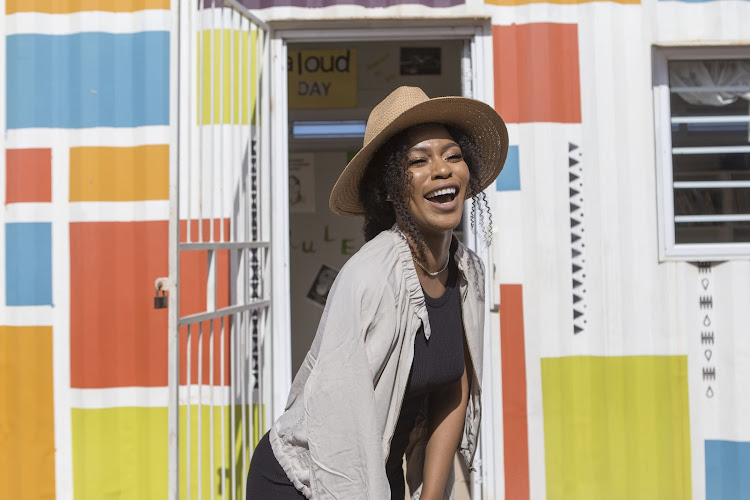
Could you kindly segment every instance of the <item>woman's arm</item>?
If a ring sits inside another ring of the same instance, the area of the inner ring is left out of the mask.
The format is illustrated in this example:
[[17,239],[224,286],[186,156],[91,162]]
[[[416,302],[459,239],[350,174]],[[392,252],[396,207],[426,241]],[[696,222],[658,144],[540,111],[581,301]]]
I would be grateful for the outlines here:
[[[426,445],[421,500],[442,499],[450,469],[460,440],[464,425],[469,393],[469,386],[466,368],[459,381],[451,384],[444,389],[431,395],[430,400],[430,436]],[[468,356],[465,356],[465,366],[470,367]]]

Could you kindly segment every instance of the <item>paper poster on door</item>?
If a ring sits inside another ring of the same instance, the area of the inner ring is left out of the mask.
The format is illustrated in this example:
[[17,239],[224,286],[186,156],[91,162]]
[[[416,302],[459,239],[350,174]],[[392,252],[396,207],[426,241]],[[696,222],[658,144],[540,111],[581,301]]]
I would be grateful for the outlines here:
[[339,271],[333,267],[323,264],[320,268],[312,285],[306,297],[320,306],[324,307],[326,303],[328,294]]
[[314,153],[298,153],[289,155],[289,207],[290,213],[315,213],[315,178],[314,157]]
[[357,78],[356,49],[310,49],[308,50],[289,50],[288,55],[288,101],[290,109],[339,108],[357,107]]

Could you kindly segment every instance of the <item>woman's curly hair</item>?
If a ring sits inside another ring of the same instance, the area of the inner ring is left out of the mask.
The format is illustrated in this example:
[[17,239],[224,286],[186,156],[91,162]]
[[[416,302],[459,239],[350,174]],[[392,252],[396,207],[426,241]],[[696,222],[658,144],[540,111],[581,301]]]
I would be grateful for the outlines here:
[[[392,227],[398,218],[402,223],[402,229],[416,246],[415,250],[420,259],[425,260],[426,248],[425,240],[408,209],[409,187],[412,181],[407,165],[408,149],[408,133],[410,128],[389,139],[374,155],[369,167],[365,171],[359,186],[359,197],[365,211],[364,232],[365,241],[369,241],[383,231]],[[477,221],[480,227],[480,232],[486,244],[490,243],[492,217],[486,197],[481,187],[478,171],[484,160],[479,149],[464,131],[453,126],[438,124],[445,127],[461,149],[470,174],[468,192],[475,195],[470,216],[471,228],[477,233]]]

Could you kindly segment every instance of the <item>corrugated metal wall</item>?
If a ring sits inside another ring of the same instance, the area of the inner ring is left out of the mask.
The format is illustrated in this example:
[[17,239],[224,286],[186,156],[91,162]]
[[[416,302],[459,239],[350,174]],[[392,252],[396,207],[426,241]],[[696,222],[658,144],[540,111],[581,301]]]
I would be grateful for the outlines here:
[[[497,499],[686,499],[731,500],[750,497],[750,403],[744,388],[750,386],[750,261],[697,264],[658,261],[655,150],[651,66],[652,45],[724,44],[750,46],[749,1],[545,2],[515,0],[353,1],[243,1],[265,19],[300,19],[485,16],[491,19],[494,56],[494,104],[509,125],[512,148],[493,201],[499,230],[492,254],[498,266],[492,286],[499,288],[500,314],[491,315],[496,352],[487,354],[500,368],[497,450],[493,450],[499,473]],[[169,44],[170,17],[168,0],[5,1],[5,96],[1,247],[5,270],[0,295],[0,480],[7,498],[164,498],[166,494],[166,312],[152,310],[153,278],[167,275]]]
[[10,1],[5,1],[5,198],[3,220],[5,278],[2,305],[2,351],[0,411],[3,498],[162,498],[166,497],[167,437],[167,361],[166,312],[153,310],[154,278],[168,275],[169,103],[170,17],[169,0],[147,0],[127,2],[87,1]]

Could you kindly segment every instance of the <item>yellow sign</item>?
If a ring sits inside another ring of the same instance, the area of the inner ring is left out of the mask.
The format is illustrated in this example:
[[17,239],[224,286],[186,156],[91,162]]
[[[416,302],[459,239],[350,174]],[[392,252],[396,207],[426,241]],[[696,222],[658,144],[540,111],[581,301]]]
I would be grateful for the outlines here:
[[357,79],[356,50],[350,49],[313,49],[296,51],[292,50],[288,52],[288,65],[289,109],[336,108],[357,107]]

